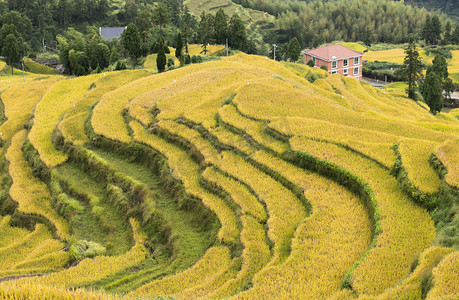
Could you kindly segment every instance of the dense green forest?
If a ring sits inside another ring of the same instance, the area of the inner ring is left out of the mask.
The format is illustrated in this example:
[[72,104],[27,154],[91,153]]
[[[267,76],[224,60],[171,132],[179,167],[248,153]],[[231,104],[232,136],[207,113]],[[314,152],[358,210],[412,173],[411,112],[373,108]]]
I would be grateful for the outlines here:
[[430,10],[439,10],[447,14],[453,18],[457,21],[459,20],[459,6],[457,0],[406,0],[405,3],[422,8],[423,7]]

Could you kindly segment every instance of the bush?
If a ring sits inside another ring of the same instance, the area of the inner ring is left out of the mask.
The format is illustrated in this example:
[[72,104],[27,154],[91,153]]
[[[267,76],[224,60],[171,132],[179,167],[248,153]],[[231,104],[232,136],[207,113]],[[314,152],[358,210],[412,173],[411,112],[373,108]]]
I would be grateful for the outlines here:
[[173,58],[169,57],[167,61],[167,64],[168,68],[169,68],[175,65],[175,62]]
[[184,58],[185,65],[186,64],[190,64],[191,62],[191,58],[189,54],[186,54]]
[[327,71],[328,71],[328,69],[326,65],[323,65],[319,68],[324,70]]
[[103,255],[106,251],[105,247],[95,242],[84,240],[80,240],[76,242],[75,242],[70,246],[69,253],[69,257],[71,261],[79,261],[85,258],[91,258],[99,255]]
[[191,58],[191,62],[194,63],[201,63],[202,61],[202,57],[199,55],[193,55]]
[[118,61],[115,67],[115,70],[123,70],[127,69],[127,68],[124,62],[122,62]]
[[311,59],[307,62],[307,65],[310,67],[314,67],[315,65],[314,61]]

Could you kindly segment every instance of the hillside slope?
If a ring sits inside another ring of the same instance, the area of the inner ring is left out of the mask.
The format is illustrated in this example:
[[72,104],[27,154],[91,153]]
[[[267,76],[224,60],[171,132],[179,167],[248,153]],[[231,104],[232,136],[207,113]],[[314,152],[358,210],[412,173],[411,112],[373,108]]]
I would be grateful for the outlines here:
[[[40,77],[31,82],[2,81],[2,101],[6,118],[2,126],[2,195],[0,205],[4,217],[0,218],[0,298],[19,299],[38,295],[55,299],[93,299],[165,297],[180,299],[284,299],[291,298],[374,299],[459,297],[457,268],[459,180],[456,154],[459,149],[459,122],[455,112],[434,117],[426,107],[399,94],[387,94],[353,78],[333,75],[299,64],[275,62],[264,57],[239,54],[216,61],[190,65],[160,74],[150,74],[143,70],[112,72],[76,78]],[[28,111],[18,109],[17,97],[27,103]],[[44,275],[39,277],[20,277],[27,274]],[[42,246],[54,242],[53,247]]]

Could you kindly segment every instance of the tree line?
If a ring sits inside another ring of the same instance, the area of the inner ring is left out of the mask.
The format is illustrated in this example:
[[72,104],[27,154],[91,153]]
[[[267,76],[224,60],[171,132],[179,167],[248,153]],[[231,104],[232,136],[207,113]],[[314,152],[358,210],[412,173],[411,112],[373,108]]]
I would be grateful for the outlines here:
[[[271,0],[232,0],[248,8],[265,11],[277,17],[276,22],[276,28],[269,37],[270,42],[287,43],[291,37],[297,37],[302,46],[311,48],[326,43],[338,40],[349,41],[362,41],[367,44],[378,43],[408,43],[410,36],[420,38],[422,34],[422,28],[427,18],[432,19],[434,13],[408,5],[402,1],[398,2],[387,0],[347,0],[325,1],[293,1]],[[443,26],[447,23],[447,18],[444,14],[438,19]],[[450,21],[451,31],[459,31],[458,25]]]

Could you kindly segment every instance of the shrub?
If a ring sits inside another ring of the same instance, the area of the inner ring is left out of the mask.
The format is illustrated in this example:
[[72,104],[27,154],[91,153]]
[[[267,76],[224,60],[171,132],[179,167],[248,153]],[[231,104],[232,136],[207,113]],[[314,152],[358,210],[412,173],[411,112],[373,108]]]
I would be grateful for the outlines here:
[[79,261],[85,258],[91,258],[99,255],[103,255],[106,251],[105,247],[95,242],[91,241],[83,240],[79,240],[70,246],[69,253],[69,257],[71,261]]
[[307,65],[310,67],[314,67],[315,65],[314,61],[311,59],[307,62]]
[[167,61],[167,67],[169,68],[175,65],[174,59],[170,57],[169,57]]

